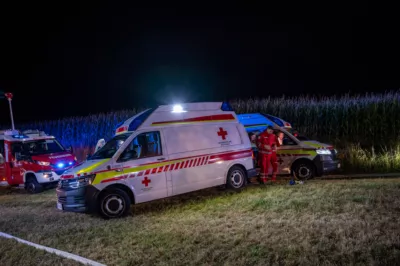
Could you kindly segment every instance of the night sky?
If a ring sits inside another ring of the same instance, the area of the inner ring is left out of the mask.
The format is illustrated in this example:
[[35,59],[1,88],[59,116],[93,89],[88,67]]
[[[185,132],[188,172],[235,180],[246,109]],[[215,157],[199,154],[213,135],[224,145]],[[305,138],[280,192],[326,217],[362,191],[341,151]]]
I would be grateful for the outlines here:
[[[131,108],[139,106],[146,107],[180,101],[212,101],[239,98],[307,94],[326,95],[365,92],[381,92],[400,88],[400,70],[397,16],[384,13],[378,14],[364,3],[353,6],[347,3],[345,7],[292,5],[274,6],[240,6],[176,8],[163,8],[159,7],[143,8],[115,5],[90,4],[75,6],[41,6],[35,2],[31,7],[19,2],[19,6],[1,8],[0,90],[13,92],[15,97],[13,103],[16,122],[49,119]],[[9,123],[8,105],[6,100],[0,100],[1,124]]]

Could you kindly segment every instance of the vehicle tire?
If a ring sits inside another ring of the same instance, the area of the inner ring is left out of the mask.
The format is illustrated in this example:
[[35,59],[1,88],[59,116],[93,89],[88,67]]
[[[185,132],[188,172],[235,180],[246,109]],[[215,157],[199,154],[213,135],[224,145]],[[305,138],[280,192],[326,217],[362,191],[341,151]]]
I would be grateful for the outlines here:
[[245,171],[241,167],[237,166],[232,166],[228,172],[227,178],[227,182],[226,183],[228,188],[236,190],[240,190],[242,187],[246,186],[246,182],[247,178]]
[[307,180],[314,178],[315,174],[315,169],[314,165],[310,162],[304,161],[300,161],[302,162],[297,162],[293,167],[293,174],[296,179],[304,181]]
[[131,201],[127,193],[120,189],[116,188],[112,188],[105,191],[100,195],[99,200],[99,205],[98,210],[101,216],[107,219],[114,218],[118,218],[126,216],[129,213],[131,205]]
[[28,192],[32,194],[39,193],[43,191],[43,186],[39,183],[37,181],[35,177],[31,176],[29,176],[25,184],[25,188]]

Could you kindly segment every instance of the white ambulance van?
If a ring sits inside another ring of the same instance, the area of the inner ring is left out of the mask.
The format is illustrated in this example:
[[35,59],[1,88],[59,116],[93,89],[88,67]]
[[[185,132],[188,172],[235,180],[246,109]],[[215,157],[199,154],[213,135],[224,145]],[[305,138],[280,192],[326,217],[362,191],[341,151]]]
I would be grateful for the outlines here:
[[[257,175],[253,165],[251,144],[244,126],[238,122],[236,115],[230,106],[225,103],[204,102],[178,105],[169,105],[147,110],[131,118],[117,128],[115,137],[109,141],[97,151],[84,163],[65,172],[57,190],[58,198],[58,208],[64,210],[78,206],[73,199],[82,199],[80,193],[84,193],[84,205],[89,206],[94,206],[101,215],[107,218],[121,217],[129,212],[131,204],[137,204],[206,188],[224,185],[233,189],[240,189],[246,185],[247,179]],[[79,193],[79,187],[83,187]]]

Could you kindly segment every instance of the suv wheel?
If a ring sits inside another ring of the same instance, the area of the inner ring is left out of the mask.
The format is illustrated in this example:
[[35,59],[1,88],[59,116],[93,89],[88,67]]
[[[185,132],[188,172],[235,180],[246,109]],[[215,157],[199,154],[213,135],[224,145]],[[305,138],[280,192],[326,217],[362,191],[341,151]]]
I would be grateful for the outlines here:
[[293,173],[296,178],[303,181],[311,179],[315,176],[315,170],[314,165],[310,162],[298,162],[300,163],[296,163],[293,168]]

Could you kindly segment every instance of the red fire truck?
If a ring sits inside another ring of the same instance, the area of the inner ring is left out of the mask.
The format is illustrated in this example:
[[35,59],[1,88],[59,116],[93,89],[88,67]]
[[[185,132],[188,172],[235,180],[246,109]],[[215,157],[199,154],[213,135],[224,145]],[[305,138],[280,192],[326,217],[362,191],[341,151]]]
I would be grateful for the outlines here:
[[32,130],[21,132],[17,130],[8,130],[6,131],[0,131],[0,186],[17,186],[24,187],[29,193],[36,193],[41,191],[47,186],[56,185],[64,171],[78,164],[76,158],[72,153],[72,149],[66,149],[52,136],[48,136],[43,132],[37,130],[33,131]]

